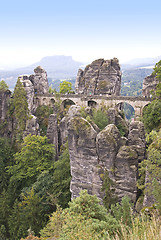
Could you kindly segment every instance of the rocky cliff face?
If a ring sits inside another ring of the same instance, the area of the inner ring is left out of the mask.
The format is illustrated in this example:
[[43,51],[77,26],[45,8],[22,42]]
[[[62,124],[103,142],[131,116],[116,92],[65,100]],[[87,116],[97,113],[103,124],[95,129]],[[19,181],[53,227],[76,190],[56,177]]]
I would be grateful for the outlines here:
[[24,75],[19,77],[24,87],[27,94],[27,98],[28,106],[29,111],[32,116],[32,118],[31,119],[27,121],[26,128],[24,133],[24,137],[25,136],[29,134],[36,135],[40,134],[38,120],[37,122],[37,117],[36,117],[33,115],[37,107],[37,106],[34,101],[34,98],[35,94],[43,94],[48,93],[49,86],[48,85],[47,73],[46,72],[42,67],[38,66],[38,67],[34,69],[35,74],[28,76],[29,75]]
[[155,77],[157,76],[155,76],[151,74],[151,75],[146,77],[143,82],[142,96],[143,95],[145,97],[151,97],[151,90],[155,90],[156,88],[156,86],[159,82],[157,78]]
[[[72,105],[65,117],[58,124],[56,111],[50,116],[47,131],[47,136],[51,143],[55,144],[56,156],[58,156],[60,146],[68,140],[70,156],[71,172],[72,178],[70,186],[73,198],[77,197],[81,189],[87,189],[90,194],[95,194],[102,200],[105,194],[101,191],[103,181],[102,175],[104,175],[106,169],[109,172],[109,176],[115,184],[115,193],[119,200],[126,194],[135,202],[137,194],[136,182],[138,175],[138,163],[144,159],[145,151],[145,144],[144,127],[142,123],[138,121],[131,122],[129,127],[113,107],[107,110],[107,114],[110,123],[102,131],[91,121],[82,118],[80,112],[81,108],[76,105]],[[76,93],[93,94],[120,95],[121,79],[120,67],[117,59],[110,60],[98,59],[84,69],[84,71],[79,70],[76,85]],[[20,79],[27,93],[27,98],[30,114],[34,113],[36,106],[34,102],[34,95],[48,93],[47,73],[40,67],[38,67],[34,70],[35,74],[30,76],[21,76]],[[7,105],[7,101],[11,94],[9,93],[0,93],[0,118],[1,122],[6,119]],[[39,134],[39,126],[36,117],[33,115],[31,119],[27,121],[26,128],[24,135],[33,134]],[[117,126],[121,124],[125,133],[124,137],[121,136]],[[9,123],[10,133],[15,128]],[[86,110],[91,115],[91,109],[89,106]]]
[[32,112],[34,103],[34,97],[35,91],[33,83],[29,80],[29,77],[31,76],[25,75],[19,77],[21,82],[23,85],[25,89],[27,96],[28,108],[30,112]]
[[[136,184],[138,172],[138,162],[144,159],[145,148],[144,131],[143,124],[139,121],[131,123],[127,138],[121,137],[118,128],[113,124],[107,125],[101,132],[97,133],[91,124],[85,119],[78,115],[71,117],[68,123],[68,141],[70,154],[71,172],[72,177],[71,184],[72,198],[79,196],[80,189],[87,189],[90,194],[96,194],[101,200],[103,197],[103,192],[101,192],[102,180],[101,175],[105,170],[108,170],[110,178],[114,181],[116,190],[115,193],[120,200],[125,195],[127,195],[135,202],[137,194]],[[72,109],[76,108],[72,105]]]
[[48,88],[49,90],[47,75],[46,71],[40,66],[39,66],[34,69],[35,74],[34,75],[30,75],[29,79],[32,83],[34,86],[35,93],[39,94],[43,94],[48,93]]
[[8,107],[8,102],[11,96],[11,93],[8,89],[7,91],[3,92],[5,91],[0,91],[0,120],[3,121],[4,121],[5,117],[6,118]]
[[9,102],[11,97],[11,93],[8,89],[7,91],[3,92],[5,91],[0,91],[0,136],[10,137],[12,134],[13,127],[12,125],[14,124],[12,120],[8,118],[10,117],[8,116],[7,112],[8,114],[8,110]]
[[58,158],[59,138],[59,131],[58,126],[57,117],[56,113],[52,114],[51,114],[48,121],[47,136],[50,141],[50,143],[54,144],[55,152],[56,156],[56,160]]
[[86,67],[84,71],[80,69],[79,69],[76,81],[75,88],[76,93],[80,93],[88,95],[100,94],[113,95],[120,95],[121,83],[121,75],[119,62],[117,58],[112,58],[114,59],[108,60],[100,59],[96,60],[87,66]]
[[27,95],[27,99],[29,111],[32,113],[34,112],[36,107],[34,103],[34,95],[37,94],[43,94],[48,93],[49,88],[48,83],[47,74],[45,70],[42,67],[38,66],[38,67],[34,69],[35,74],[29,76],[27,75],[20,76],[20,79],[26,91]]

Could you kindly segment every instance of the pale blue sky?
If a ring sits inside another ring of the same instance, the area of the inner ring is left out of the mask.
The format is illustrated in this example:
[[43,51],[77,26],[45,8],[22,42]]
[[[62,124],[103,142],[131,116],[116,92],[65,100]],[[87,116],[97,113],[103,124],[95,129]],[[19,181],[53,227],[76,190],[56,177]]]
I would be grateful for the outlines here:
[[150,57],[161,56],[161,16],[160,12],[161,6],[161,1],[154,1],[137,0],[133,1],[103,0],[74,0],[43,0],[45,1],[31,0],[22,1],[14,0],[0,1],[0,67],[7,64],[18,66],[27,65],[40,60],[43,56],[62,55],[71,55],[75,60],[87,62],[100,58],[110,58],[117,57],[121,62],[135,58]]

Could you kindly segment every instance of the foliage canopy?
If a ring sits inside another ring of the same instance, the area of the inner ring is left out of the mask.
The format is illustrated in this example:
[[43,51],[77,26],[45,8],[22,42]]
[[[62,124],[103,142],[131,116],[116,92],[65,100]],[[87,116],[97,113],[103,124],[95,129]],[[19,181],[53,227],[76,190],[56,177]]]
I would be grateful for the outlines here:
[[67,81],[62,81],[64,82],[61,82],[59,87],[60,89],[59,93],[60,92],[62,94],[68,93],[66,94],[71,93],[73,92],[72,87],[72,83]]
[[0,83],[0,91],[3,91],[4,92],[8,90],[9,88],[9,87],[4,80],[1,80]]
[[43,136],[29,135],[28,136],[24,138],[24,142],[23,142],[21,151],[16,153],[14,156],[15,163],[14,165],[9,167],[8,170],[11,175],[12,175],[11,180],[13,179],[18,181],[22,181],[24,182],[24,186],[28,186],[34,182],[35,182],[37,177],[41,172],[45,170],[49,170],[53,168],[53,164],[54,150],[53,145],[48,143],[48,140],[46,136],[42,137]]

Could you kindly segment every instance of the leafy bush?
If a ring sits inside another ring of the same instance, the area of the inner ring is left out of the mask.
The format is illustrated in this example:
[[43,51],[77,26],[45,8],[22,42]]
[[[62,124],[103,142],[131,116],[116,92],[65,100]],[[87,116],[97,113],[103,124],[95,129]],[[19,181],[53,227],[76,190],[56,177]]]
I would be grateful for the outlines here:
[[143,121],[145,128],[148,134],[149,133],[154,129],[157,129],[161,127],[161,100],[157,100],[157,99],[153,101],[152,102],[152,103],[145,107],[143,111]]
[[102,130],[108,125],[109,121],[107,114],[107,112],[101,109],[94,109],[93,111],[93,115],[92,119],[96,125],[101,129],[99,130]]
[[120,204],[118,203],[115,204],[117,205],[112,205],[111,208],[112,215],[118,220],[116,221],[120,221],[124,224],[128,226],[131,226],[132,224],[132,208],[133,204],[131,203],[129,198],[128,196],[124,196],[122,199]]
[[42,105],[43,106],[39,106],[36,110],[35,114],[38,119],[38,121],[40,128],[40,132],[42,136],[45,136],[47,131],[48,123],[49,116],[53,113],[53,108],[48,106]]

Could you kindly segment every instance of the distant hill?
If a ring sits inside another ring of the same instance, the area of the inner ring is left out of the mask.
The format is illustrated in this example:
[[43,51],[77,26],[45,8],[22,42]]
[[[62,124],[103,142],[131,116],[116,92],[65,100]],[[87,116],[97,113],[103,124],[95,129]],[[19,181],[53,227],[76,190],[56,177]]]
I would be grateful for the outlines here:
[[33,73],[33,69],[37,67],[38,66],[42,66],[46,71],[49,77],[56,79],[61,78],[70,78],[76,76],[79,68],[83,63],[73,60],[71,56],[67,56],[60,55],[56,56],[50,56],[42,58],[40,61],[33,64],[25,68],[21,68],[21,71],[27,72],[32,71]]
[[155,58],[139,58],[133,59],[122,64],[121,65],[123,70],[132,69],[142,67],[147,67],[151,66],[151,67],[155,66],[155,64],[161,60],[161,56],[159,56]]
[[17,80],[18,76],[26,74],[33,74],[34,70],[37,66],[41,66],[46,70],[48,77],[49,78],[53,80],[59,79],[76,78],[77,73],[79,68],[83,65],[83,63],[73,60],[71,56],[66,56],[60,55],[62,56],[51,56],[45,57],[38,62],[26,67],[13,70],[9,71],[0,71],[0,79],[4,79],[9,86],[11,90],[13,89]]
[[[0,80],[4,79],[9,86],[11,90],[13,90],[17,80],[18,76],[25,74],[33,74],[34,68],[40,65],[46,70],[48,75],[49,85],[52,84],[54,89],[55,87],[58,91],[58,87],[62,79],[66,79],[71,82],[74,88],[74,86],[77,74],[79,68],[84,68],[85,64],[80,62],[74,61],[71,56],[66,56],[60,55],[62,56],[50,56],[42,58],[40,61],[33,64],[27,67],[23,68],[16,69],[11,71],[0,71]],[[122,75],[122,83],[121,94],[124,95],[136,96],[141,94],[143,79],[148,75],[150,75],[153,70],[153,66],[160,60],[161,60],[161,56],[156,58],[149,58],[135,59],[127,62],[121,65]]]
[[154,58],[142,58],[134,59],[123,64],[121,64],[122,73],[121,90],[121,95],[126,96],[137,96],[142,94],[142,86],[144,78],[152,73],[154,68],[155,64],[161,60],[161,56]]

